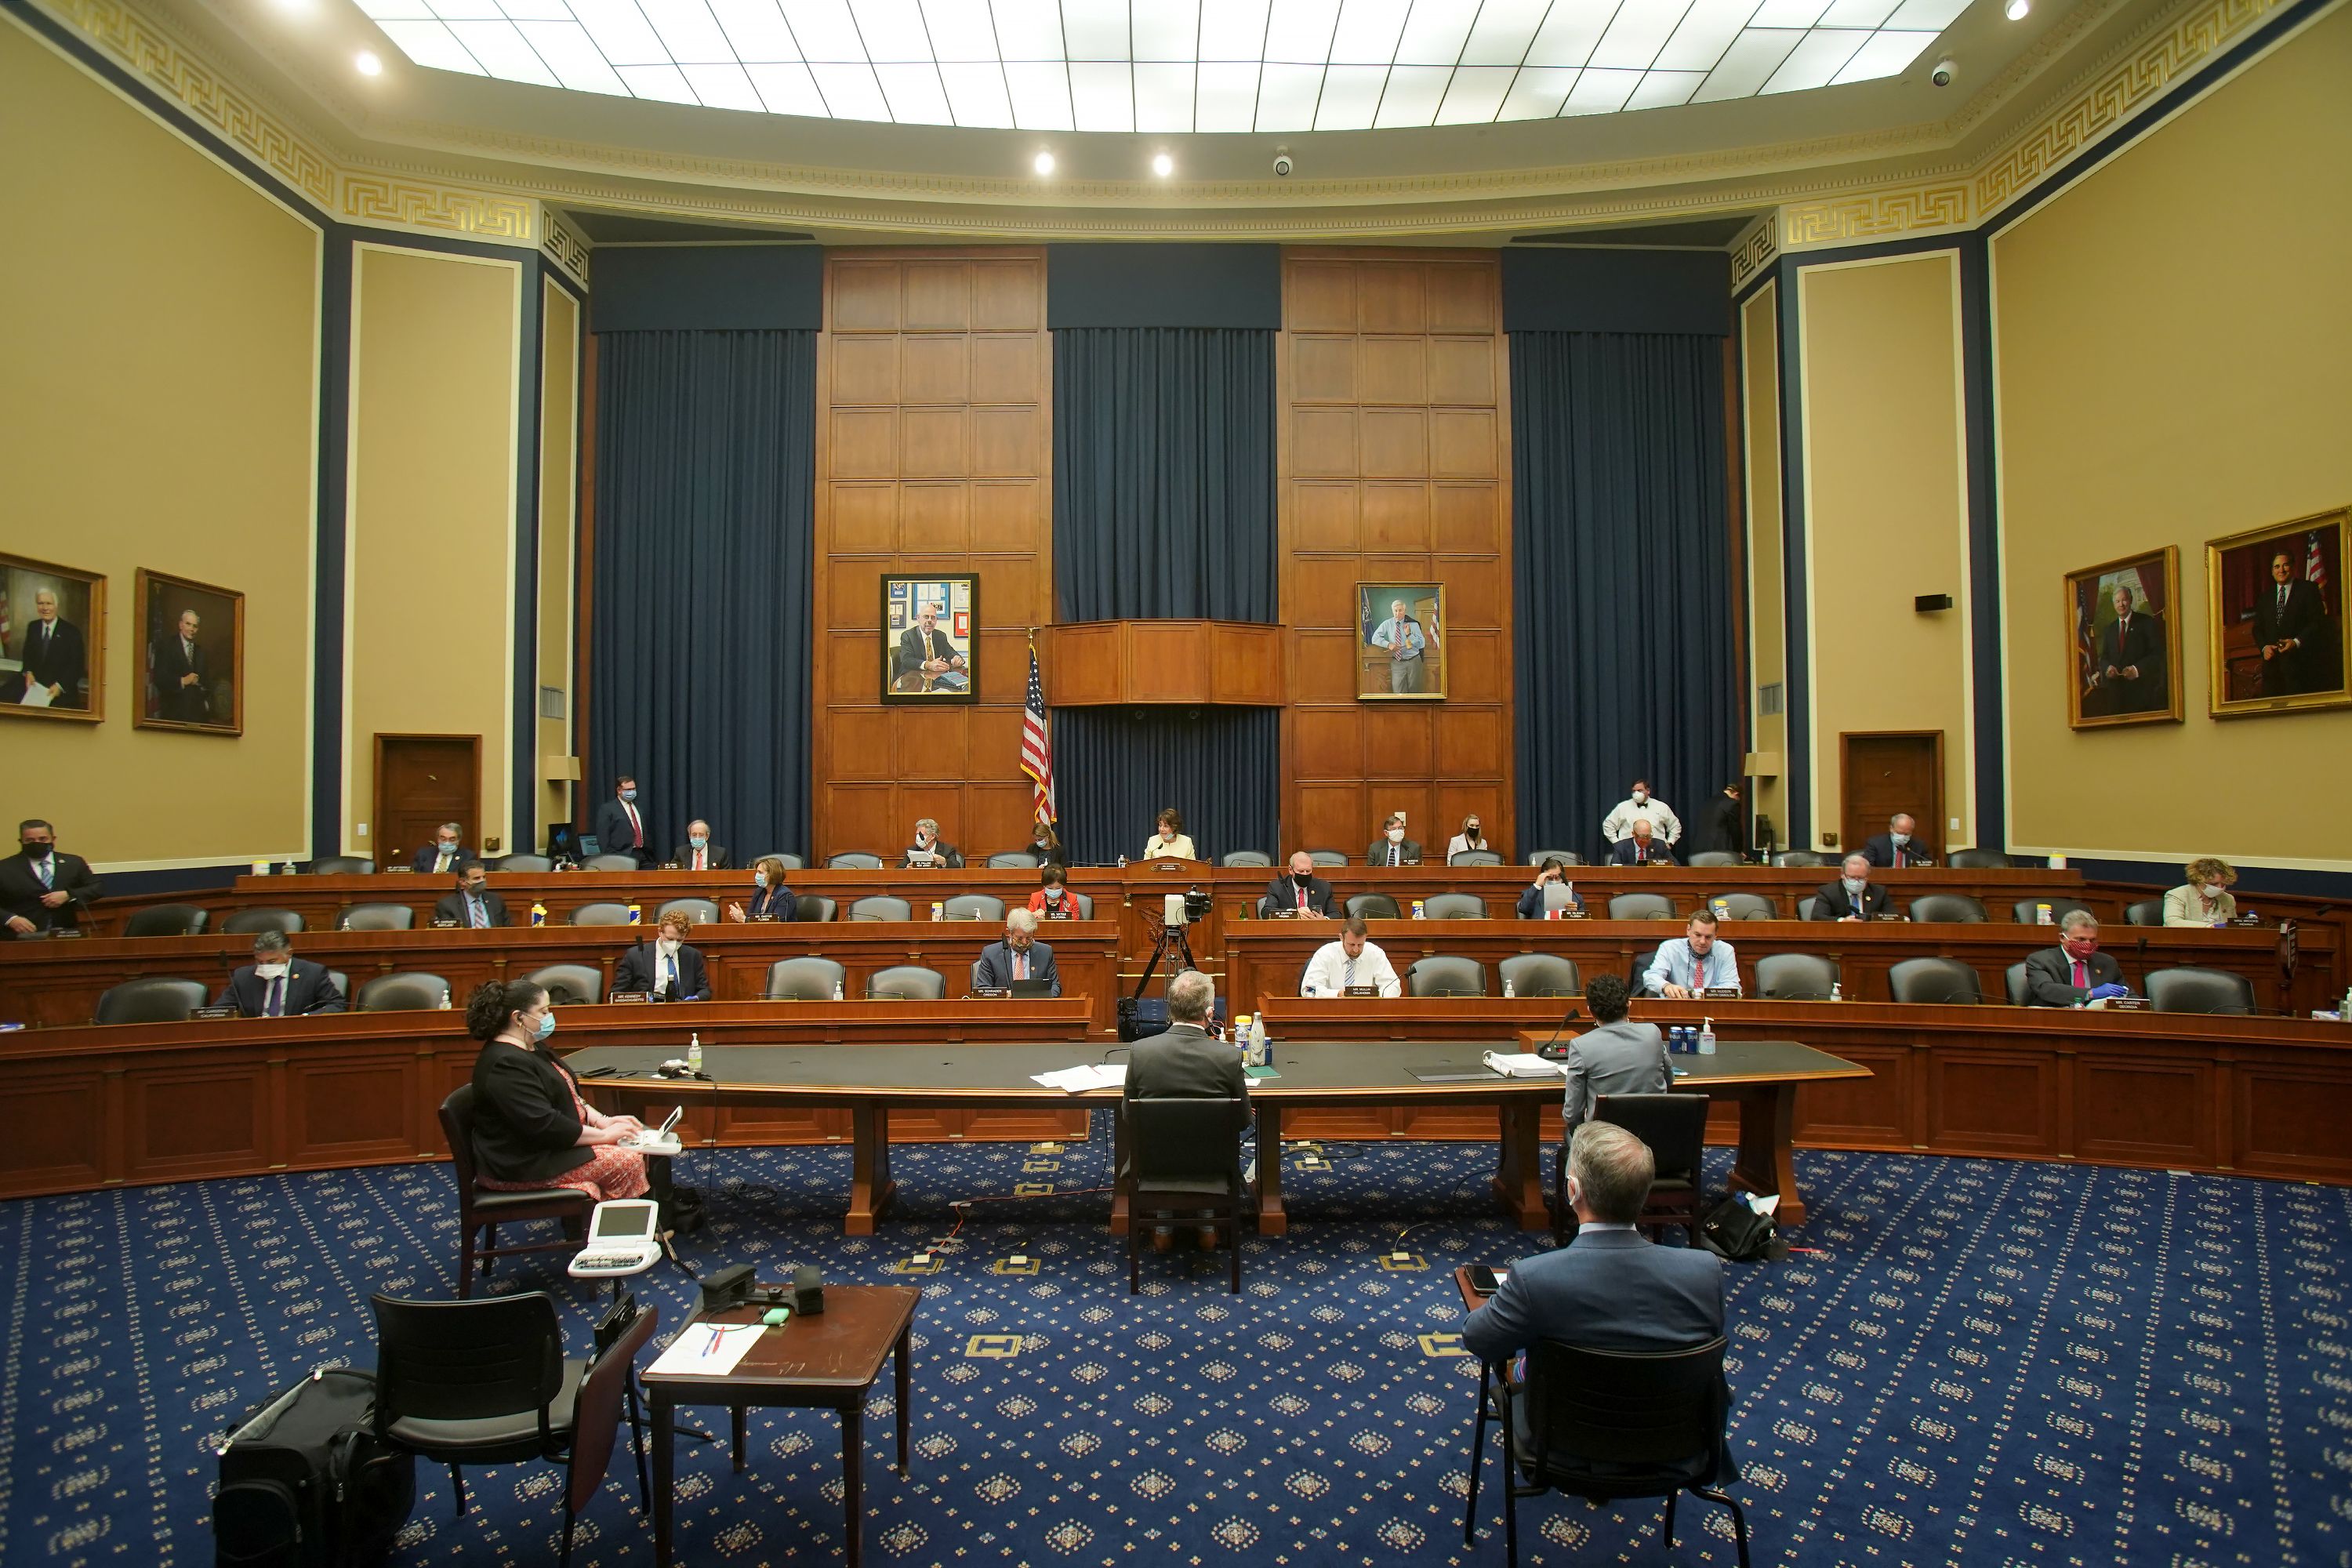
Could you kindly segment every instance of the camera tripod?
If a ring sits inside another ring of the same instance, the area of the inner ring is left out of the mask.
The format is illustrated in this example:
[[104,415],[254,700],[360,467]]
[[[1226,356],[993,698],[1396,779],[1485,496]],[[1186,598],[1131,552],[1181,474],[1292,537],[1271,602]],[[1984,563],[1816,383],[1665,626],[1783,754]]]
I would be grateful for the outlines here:
[[1144,996],[1163,958],[1169,960],[1171,978],[1187,969],[1200,967],[1190,946],[1187,925],[1168,925],[1163,921],[1155,937],[1153,949],[1132,993],[1117,1001],[1118,1031],[1119,1039],[1130,1042],[1137,1038],[1136,1023],[1139,1001]]

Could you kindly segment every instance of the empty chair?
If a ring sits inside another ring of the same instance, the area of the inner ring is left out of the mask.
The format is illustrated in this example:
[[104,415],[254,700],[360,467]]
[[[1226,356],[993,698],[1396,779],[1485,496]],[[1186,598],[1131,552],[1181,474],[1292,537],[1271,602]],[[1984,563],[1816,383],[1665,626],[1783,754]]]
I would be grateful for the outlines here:
[[1404,994],[1412,997],[1481,996],[1487,994],[1487,983],[1483,964],[1475,959],[1454,955],[1429,955],[1414,961],[1404,974]]
[[1774,953],[1757,960],[1753,971],[1753,994],[1759,999],[1817,1001],[1829,999],[1840,981],[1839,964],[1825,956],[1804,953]]
[[667,900],[659,906],[655,916],[655,924],[664,915],[676,911],[683,912],[698,923],[712,923],[719,920],[719,909],[715,901],[706,898],[688,896]]
[[297,910],[274,907],[256,907],[240,910],[227,917],[218,927],[218,933],[227,935],[249,935],[273,930],[291,934],[300,934],[306,927],[303,918]]
[[1095,901],[1092,895],[1066,889],[1066,896],[1076,905],[1080,920],[1090,920],[1094,918]]
[[620,901],[595,901],[577,907],[566,917],[568,924],[578,926],[623,926],[630,923],[629,906]]
[[2131,926],[2154,927],[2164,925],[2163,899],[2158,898],[2133,901],[2126,905],[2124,911],[2126,922]]
[[634,855],[613,853],[601,853],[587,858],[582,863],[584,869],[592,871],[635,871],[641,868]]
[[205,908],[189,904],[163,904],[134,911],[126,922],[122,933],[125,937],[152,937],[194,935],[203,934],[210,914]]
[[1826,900],[1816,894],[1803,896],[1799,901],[1799,919],[1805,921],[1825,921],[1830,919],[1829,909]]
[[[1592,1120],[1618,1124],[1639,1137],[1654,1154],[1655,1175],[1639,1223],[1657,1240],[1667,1225],[1682,1225],[1687,1243],[1696,1246],[1702,1192],[1702,1166],[1708,1101],[1704,1095],[1666,1093],[1604,1094],[1593,1100]],[[1554,1173],[1556,1235],[1569,1211],[1565,1184],[1565,1143]]]
[[1953,852],[1947,862],[1953,869],[2005,869],[2011,867],[2010,857],[2000,851],[1979,847],[1960,849]]
[[1006,907],[1003,899],[984,894],[962,894],[945,900],[944,914],[948,920],[1001,921],[1004,917]]
[[2078,910],[2092,912],[2089,906],[2079,900],[2063,895],[2044,898],[2018,900],[2013,905],[2013,920],[2018,924],[2039,924],[2039,907],[2046,903],[2050,909],[2052,924],[2062,923],[2069,913]]
[[331,874],[373,874],[376,868],[373,859],[360,857],[334,856],[313,860],[308,867],[308,874],[322,875]]
[[766,999],[832,1000],[841,989],[846,973],[841,963],[814,955],[777,961],[771,965],[764,991]]
[[853,851],[835,854],[827,858],[826,865],[830,868],[881,869],[884,863],[879,856],[872,853]]
[[829,897],[810,895],[797,895],[795,899],[795,919],[803,921],[832,921],[836,918],[836,900]]
[[440,975],[421,972],[396,972],[377,976],[363,984],[352,1004],[353,1011],[369,1012],[441,1008],[452,1001],[449,983]]
[[1986,923],[1990,918],[1982,902],[1970,895],[1943,893],[1922,895],[1914,899],[1909,907],[1909,916],[1914,921],[1937,923]]
[[339,930],[388,931],[412,930],[415,922],[415,910],[407,905],[386,902],[373,902],[346,906],[341,911],[337,923]]
[[599,969],[592,965],[574,963],[555,963],[544,966],[530,973],[527,980],[547,991],[551,1003],[557,1005],[594,1005],[601,1002],[603,994],[603,975]]
[[2241,974],[2207,967],[2184,965],[2150,970],[2146,976],[2145,990],[2154,1010],[2173,1013],[2252,1015],[2257,1009],[2252,983]]
[[327,973],[334,985],[338,994],[345,998],[347,1008],[352,993],[348,973],[341,970],[329,969]]
[[802,869],[806,868],[803,857],[796,853],[779,851],[772,851],[764,856],[756,858],[750,863],[755,865],[758,858],[772,858],[781,861],[788,869]]
[[899,965],[884,969],[875,973],[866,984],[866,995],[870,999],[940,1000],[946,995],[945,977],[938,971],[921,965]]
[[1565,865],[1580,866],[1586,863],[1581,856],[1572,851],[1551,849],[1532,851],[1526,858],[1526,863],[1530,866],[1540,866],[1547,860],[1557,858]]
[[548,873],[553,871],[553,863],[551,858],[534,854],[512,854],[489,862],[489,868],[500,871],[516,872]]
[[2021,961],[2008,966],[2005,972],[2005,990],[2009,1005],[2022,1006],[2031,1005],[2031,994],[2026,963]]
[[1345,855],[1339,851],[1325,848],[1307,850],[1312,865],[1322,867],[1344,867],[1349,863]]
[[1810,850],[1792,850],[1784,852],[1779,858],[1779,864],[1785,866],[1808,867],[1824,867],[1832,863],[1829,856]]
[[984,864],[991,868],[1035,868],[1042,863],[1034,852],[1024,850],[990,854]]
[[1507,989],[1515,996],[1566,997],[1581,994],[1580,969],[1573,960],[1553,954],[1520,952],[1501,960],[1497,970]]
[[1739,856],[1732,852],[1710,850],[1696,852],[1689,856],[1685,861],[1685,866],[1696,868],[1719,868],[1736,866],[1741,863]]
[[1965,963],[1947,957],[1920,957],[1898,962],[1889,971],[1889,994],[1894,1002],[1932,1005],[1973,1005],[1982,1001],[1981,987],[1976,972]]
[[1505,863],[1503,858],[1498,852],[1488,849],[1464,850],[1449,857],[1447,864],[1460,866],[1498,866]]
[[912,920],[912,906],[907,899],[887,895],[873,895],[856,899],[849,905],[848,917],[851,921],[904,921]]
[[1273,863],[1271,857],[1265,852],[1251,850],[1235,850],[1225,853],[1218,862],[1221,866],[1230,868],[1270,868]]
[[1455,892],[1431,895],[1424,901],[1424,917],[1433,920],[1455,919],[1485,919],[1489,915],[1485,900],[1478,895]]
[[1729,892],[1712,896],[1706,900],[1706,906],[1716,913],[1719,920],[1754,921],[1780,919],[1778,908],[1771,898],[1750,892]]
[[1612,896],[1609,904],[1609,918],[1612,920],[1642,920],[1675,918],[1674,901],[1667,896],[1653,892],[1633,892]]
[[1348,916],[1370,919],[1397,919],[1402,917],[1402,912],[1395,899],[1386,893],[1369,892],[1351,895],[1346,900],[1345,910]]
[[186,1020],[195,1008],[205,1005],[209,996],[204,984],[192,980],[151,976],[131,980],[109,988],[99,998],[93,1022],[103,1025],[179,1022]]

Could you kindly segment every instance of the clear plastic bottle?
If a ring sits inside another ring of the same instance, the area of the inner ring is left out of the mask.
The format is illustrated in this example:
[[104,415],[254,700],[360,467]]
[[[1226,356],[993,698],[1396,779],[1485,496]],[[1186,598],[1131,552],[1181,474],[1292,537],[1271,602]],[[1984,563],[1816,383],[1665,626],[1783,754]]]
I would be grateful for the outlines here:
[[1843,1002],[1841,982],[1833,981],[1829,999],[1832,1002]]
[[1717,1055],[1717,1037],[1713,1029],[1711,1017],[1703,1018],[1703,1023],[1697,1037],[1697,1054],[1705,1056]]
[[1503,995],[1505,999],[1511,999],[1514,995],[1513,983],[1509,978],[1506,977],[1503,983]]
[[703,1069],[703,1054],[697,1031],[690,1034],[689,1046],[686,1057],[688,1071],[699,1075]]
[[1265,1066],[1268,1058],[1268,1040],[1262,1015],[1252,1019],[1247,1044],[1246,1062],[1253,1066]]
[[837,979],[833,993],[833,1000],[837,1003],[844,1001],[845,997],[843,983]]

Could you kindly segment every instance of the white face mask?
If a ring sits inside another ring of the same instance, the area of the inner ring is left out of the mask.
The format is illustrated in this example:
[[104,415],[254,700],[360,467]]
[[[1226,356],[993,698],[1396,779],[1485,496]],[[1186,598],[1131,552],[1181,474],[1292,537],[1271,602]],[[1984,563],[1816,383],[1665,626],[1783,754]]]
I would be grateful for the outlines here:
[[1637,805],[1644,804],[1649,797],[1646,790],[1638,790],[1632,791],[1632,799]]
[[768,874],[763,868],[754,872],[755,888],[764,889],[768,885]]
[[1897,846],[1907,845],[1911,838],[1911,834],[1901,832],[1892,832],[1890,836],[1892,842]]
[[659,950],[665,957],[673,956],[678,950],[680,943],[676,938],[661,938],[658,942]]
[[282,979],[289,973],[289,965],[284,963],[257,964],[256,971],[257,977],[265,981]]
[[1401,828],[1389,828],[1386,833],[1387,839],[1392,843],[1401,843],[1404,837],[1404,830]]
[[1852,896],[1859,896],[1867,886],[1866,879],[1849,878],[1843,879],[1843,884],[1846,891]]

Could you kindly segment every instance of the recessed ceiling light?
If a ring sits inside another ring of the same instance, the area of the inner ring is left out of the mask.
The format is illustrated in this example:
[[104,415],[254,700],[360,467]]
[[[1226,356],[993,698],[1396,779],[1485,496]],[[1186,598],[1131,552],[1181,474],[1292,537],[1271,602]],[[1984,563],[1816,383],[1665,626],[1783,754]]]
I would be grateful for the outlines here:
[[1033,165],[1036,174],[1042,176],[1052,174],[1055,167],[1055,157],[1050,151],[1040,151],[1034,157]]
[[2030,0],[2009,0],[2004,11],[2009,20],[2017,21],[2024,19],[2030,12],[2031,6]]
[[381,74],[383,68],[382,60],[373,50],[363,49],[355,57],[354,65],[361,74],[372,77]]
[[1172,157],[1169,153],[1161,153],[1155,155],[1152,161],[1152,170],[1156,175],[1164,178],[1172,174],[1174,164]]

